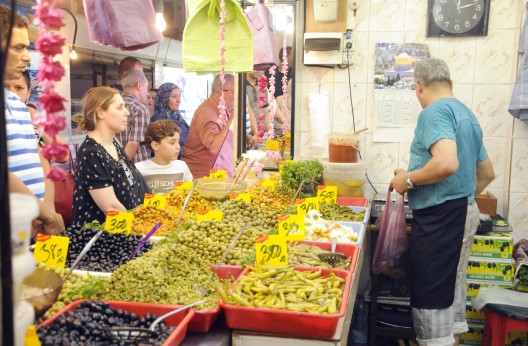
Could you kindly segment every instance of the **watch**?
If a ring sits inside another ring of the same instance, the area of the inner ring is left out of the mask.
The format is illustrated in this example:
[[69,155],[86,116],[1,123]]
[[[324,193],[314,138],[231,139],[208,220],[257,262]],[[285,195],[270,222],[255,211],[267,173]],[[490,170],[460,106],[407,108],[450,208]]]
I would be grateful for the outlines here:
[[408,172],[407,174],[406,185],[407,183],[407,188],[410,189],[414,189],[418,187],[414,184],[414,183],[411,178],[411,172]]
[[450,36],[486,36],[488,29],[490,6],[491,0],[428,0],[427,33],[427,37]]

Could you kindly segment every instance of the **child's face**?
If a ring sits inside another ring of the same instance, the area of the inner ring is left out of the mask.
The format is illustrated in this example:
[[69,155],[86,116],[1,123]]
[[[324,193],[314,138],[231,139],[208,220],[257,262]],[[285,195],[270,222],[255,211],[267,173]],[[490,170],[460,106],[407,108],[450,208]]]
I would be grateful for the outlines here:
[[179,154],[180,148],[179,140],[180,138],[180,133],[176,133],[172,136],[163,138],[159,144],[159,149],[155,153],[155,155],[168,160],[176,160]]

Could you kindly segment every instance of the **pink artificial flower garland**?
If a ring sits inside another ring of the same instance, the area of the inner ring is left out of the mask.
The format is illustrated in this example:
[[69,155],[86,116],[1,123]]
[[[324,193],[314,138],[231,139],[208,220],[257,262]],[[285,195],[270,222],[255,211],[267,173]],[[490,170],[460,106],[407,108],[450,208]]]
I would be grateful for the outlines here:
[[[274,65],[269,68],[270,75],[269,82],[269,95],[270,93],[269,108],[268,119],[271,119],[271,127],[273,130],[273,137],[274,135],[273,119],[275,119],[276,109],[275,96],[275,86],[276,66]],[[270,137],[269,137],[269,139],[275,139]]]
[[[57,7],[61,0],[38,0],[35,10],[35,23],[38,27],[39,31],[39,38],[36,43],[36,47],[41,55],[41,62],[39,71],[37,76],[43,91],[39,98],[39,102],[42,106],[43,110],[38,113],[34,121],[37,126],[40,133],[45,134],[53,138],[52,143],[44,147],[41,152],[44,157],[49,160],[58,160],[64,158],[69,151],[68,144],[59,144],[56,140],[56,135],[66,127],[66,121],[64,116],[59,113],[65,111],[64,103],[66,100],[55,91],[55,83],[61,80],[65,73],[63,66],[58,62],[53,60],[56,55],[61,54],[65,39],[53,32],[58,30],[65,25],[62,20],[64,16],[64,11]],[[67,175],[65,171],[53,165],[46,177],[53,181],[59,181],[65,179]]]
[[[260,73],[258,77],[258,107],[262,109],[265,107],[266,99],[267,82],[267,78],[264,74]],[[261,109],[258,118],[259,121],[257,126],[258,128],[257,136],[259,137],[259,144],[262,144],[265,131],[266,131],[266,125],[261,121],[265,120],[265,116]]]
[[219,106],[220,113],[219,117],[217,121],[220,126],[225,126],[227,122],[227,111],[225,103],[224,93],[225,77],[225,64],[226,66],[225,53],[226,49],[225,44],[225,33],[226,29],[225,18],[225,0],[221,0],[220,9],[220,19],[219,23],[221,24],[220,32],[221,44],[220,50],[221,56],[221,61],[220,80],[222,84],[222,94],[220,98]]
[[284,32],[282,64],[282,71],[283,75],[282,79],[283,101],[283,105],[281,114],[282,126],[282,135],[284,136],[289,131],[289,127],[285,119],[286,118],[285,114],[288,108],[287,100],[288,96],[288,79],[287,75],[288,71],[288,60],[286,40],[286,32]]

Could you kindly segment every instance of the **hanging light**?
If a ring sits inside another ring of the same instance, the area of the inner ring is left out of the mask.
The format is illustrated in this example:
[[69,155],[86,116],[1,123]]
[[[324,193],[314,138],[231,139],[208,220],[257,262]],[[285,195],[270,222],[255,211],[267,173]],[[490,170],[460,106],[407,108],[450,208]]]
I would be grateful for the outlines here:
[[75,60],[79,57],[78,56],[76,52],[75,47],[73,44],[70,52],[70,59]]
[[75,49],[76,38],[78,25],[77,22],[75,15],[69,10],[65,8],[63,8],[61,9],[69,14],[70,14],[73,19],[74,23],[74,33],[72,42],[72,46],[70,52],[70,59],[74,60],[78,58],[78,56]]
[[156,25],[158,29],[162,32],[166,29],[167,25],[165,20],[163,16],[164,12],[163,0],[156,0],[155,4],[156,20]]

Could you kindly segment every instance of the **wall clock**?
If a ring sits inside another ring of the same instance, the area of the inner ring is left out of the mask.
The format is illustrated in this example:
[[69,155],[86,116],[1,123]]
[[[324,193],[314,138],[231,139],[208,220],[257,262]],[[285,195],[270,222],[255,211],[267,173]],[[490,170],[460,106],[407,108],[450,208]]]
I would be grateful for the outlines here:
[[490,5],[491,0],[428,0],[428,5],[427,36],[431,37],[442,36],[486,36],[488,28]]

